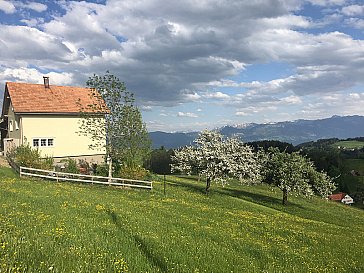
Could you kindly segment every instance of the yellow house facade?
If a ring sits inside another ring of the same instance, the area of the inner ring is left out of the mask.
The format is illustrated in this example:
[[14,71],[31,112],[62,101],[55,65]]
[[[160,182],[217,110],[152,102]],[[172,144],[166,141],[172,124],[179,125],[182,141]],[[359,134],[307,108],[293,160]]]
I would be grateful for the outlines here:
[[[93,150],[88,147],[92,142],[90,137],[80,134],[80,107],[86,108],[87,106],[94,103],[98,98],[92,97],[89,89],[78,87],[54,86],[49,85],[49,79],[45,78],[45,84],[11,83],[6,83],[2,111],[2,118],[5,129],[2,133],[2,147],[5,153],[13,145],[29,144],[31,147],[39,149],[42,155],[52,156],[56,162],[64,158],[84,159],[91,163],[99,163],[104,161],[105,149]],[[100,119],[104,119],[106,112],[100,115]],[[103,101],[97,101],[96,102],[105,105]]]

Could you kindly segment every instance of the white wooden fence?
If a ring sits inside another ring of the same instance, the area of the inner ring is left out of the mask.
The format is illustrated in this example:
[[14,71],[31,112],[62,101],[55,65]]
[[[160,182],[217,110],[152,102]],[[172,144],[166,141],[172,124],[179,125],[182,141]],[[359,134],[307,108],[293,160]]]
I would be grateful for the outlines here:
[[148,181],[137,180],[118,178],[112,178],[101,176],[84,175],[80,174],[66,173],[47,170],[38,169],[25,167],[20,167],[20,176],[28,176],[56,180],[57,182],[61,181],[82,182],[84,183],[101,184],[135,188],[152,189],[152,182]]

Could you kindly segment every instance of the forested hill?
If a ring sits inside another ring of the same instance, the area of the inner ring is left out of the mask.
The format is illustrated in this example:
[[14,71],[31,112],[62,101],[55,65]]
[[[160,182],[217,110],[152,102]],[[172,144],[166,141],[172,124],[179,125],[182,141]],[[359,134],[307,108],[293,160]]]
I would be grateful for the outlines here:
[[[248,142],[262,140],[277,140],[295,145],[306,142],[315,141],[319,139],[337,138],[342,139],[364,136],[364,116],[334,116],[329,118],[316,120],[303,120],[289,121],[265,124],[259,124],[253,123],[242,126],[226,126],[219,129],[222,134],[227,136],[238,135],[244,142]],[[151,132],[150,135],[153,143],[153,147],[156,148],[163,146],[166,148],[175,148],[191,144],[198,134],[198,132],[180,133]]]

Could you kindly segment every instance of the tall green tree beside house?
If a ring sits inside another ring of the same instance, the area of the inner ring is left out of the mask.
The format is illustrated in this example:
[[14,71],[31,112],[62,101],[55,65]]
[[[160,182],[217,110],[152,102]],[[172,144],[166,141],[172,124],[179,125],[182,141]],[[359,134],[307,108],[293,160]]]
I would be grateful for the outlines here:
[[107,71],[105,75],[94,75],[87,80],[86,85],[91,91],[90,96],[104,99],[92,100],[94,103],[90,104],[85,108],[80,107],[81,122],[80,120],[79,134],[88,135],[92,140],[91,149],[96,149],[105,148],[109,169],[109,177],[112,177],[112,164],[114,160],[131,167],[138,164],[142,164],[144,158],[148,156],[151,144],[145,124],[143,123],[141,114],[139,110],[135,105],[135,100],[132,93],[127,90],[124,83],[118,78]]

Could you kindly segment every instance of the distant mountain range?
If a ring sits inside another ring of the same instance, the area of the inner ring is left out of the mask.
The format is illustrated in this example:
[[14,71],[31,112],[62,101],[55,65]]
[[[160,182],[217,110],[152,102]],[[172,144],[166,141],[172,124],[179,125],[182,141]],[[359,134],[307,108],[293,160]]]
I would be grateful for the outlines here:
[[[314,120],[303,120],[289,121],[265,124],[252,123],[233,126],[225,126],[218,129],[223,135],[228,136],[238,135],[244,142],[248,142],[260,140],[277,140],[291,143],[295,145],[306,142],[315,141],[319,139],[334,138],[344,139],[354,137],[364,136],[364,116],[333,116],[329,118]],[[199,132],[181,133],[183,132],[171,133],[157,131],[150,133],[154,149],[163,146],[166,148],[176,148],[187,145],[192,144],[193,140],[197,137]]]

